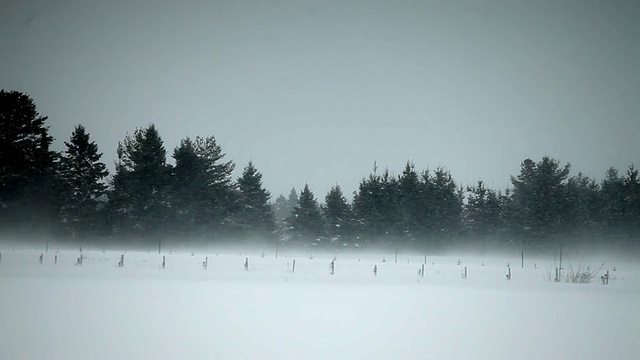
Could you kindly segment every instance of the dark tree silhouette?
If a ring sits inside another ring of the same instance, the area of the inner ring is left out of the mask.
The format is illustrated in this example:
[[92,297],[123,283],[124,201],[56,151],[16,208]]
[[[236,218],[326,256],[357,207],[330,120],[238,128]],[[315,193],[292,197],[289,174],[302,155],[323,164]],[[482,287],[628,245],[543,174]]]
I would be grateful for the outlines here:
[[238,183],[240,194],[240,207],[237,216],[237,222],[243,231],[243,235],[264,236],[272,237],[275,228],[275,224],[273,212],[269,204],[270,194],[262,185],[262,174],[257,171],[252,162],[248,162],[250,163],[244,168],[242,176],[238,179]]
[[288,231],[294,241],[301,242],[320,242],[325,234],[324,224],[320,209],[314,195],[306,183],[300,194],[297,206],[294,208],[292,213],[288,220],[289,227]]
[[342,192],[341,188],[337,185],[332,187],[325,197],[325,201],[322,210],[326,224],[327,234],[332,241],[337,241],[343,244],[350,241],[353,234],[353,216],[351,208]]
[[55,164],[58,154],[49,149],[53,139],[48,132],[48,127],[44,125],[47,118],[38,114],[34,100],[22,92],[0,90],[0,226],[5,230],[17,231],[21,233],[26,233],[38,230],[52,230],[56,213],[57,190],[54,185],[55,173]]
[[167,193],[169,169],[166,163],[166,152],[161,137],[153,124],[143,129],[136,129],[132,136],[128,134],[124,140],[118,144],[116,171],[112,179],[113,190],[110,194],[110,211],[112,219],[118,233],[141,236],[147,238],[156,236],[166,230],[167,221],[169,216],[168,211],[169,206]]
[[104,206],[106,201],[104,197],[107,187],[103,180],[108,174],[105,164],[100,161],[102,154],[98,152],[98,148],[95,142],[90,141],[90,135],[82,125],[78,125],[73,132],[69,142],[65,142],[66,150],[61,158],[59,172],[61,182],[60,186],[62,190],[60,213],[60,219],[66,229],[74,236],[96,235],[103,230],[103,220],[100,216],[100,211]]

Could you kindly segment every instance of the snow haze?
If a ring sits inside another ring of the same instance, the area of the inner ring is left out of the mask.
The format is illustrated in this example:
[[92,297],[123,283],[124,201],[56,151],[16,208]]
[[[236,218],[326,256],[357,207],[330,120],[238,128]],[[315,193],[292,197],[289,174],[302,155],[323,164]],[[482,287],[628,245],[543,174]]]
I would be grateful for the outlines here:
[[[429,254],[425,265],[423,255],[399,253],[396,264],[395,252],[312,254],[307,251],[281,251],[277,259],[272,248],[204,250],[196,251],[138,251],[83,249],[83,264],[78,266],[79,250],[50,248],[1,248],[0,270],[0,359],[169,359],[188,358],[227,359],[637,359],[640,349],[636,336],[640,331],[640,266],[622,256],[598,255],[587,257],[593,266],[604,266],[592,284],[555,283],[547,278],[554,265],[552,253],[526,257],[523,269],[520,254],[495,255]],[[565,264],[577,265],[587,254],[565,252]],[[610,284],[602,286],[599,276],[610,270]],[[505,279],[510,264],[512,280]],[[333,276],[329,264],[335,259]],[[117,265],[124,254],[123,267]],[[425,266],[424,276],[417,272]],[[461,276],[467,267],[467,279]]]

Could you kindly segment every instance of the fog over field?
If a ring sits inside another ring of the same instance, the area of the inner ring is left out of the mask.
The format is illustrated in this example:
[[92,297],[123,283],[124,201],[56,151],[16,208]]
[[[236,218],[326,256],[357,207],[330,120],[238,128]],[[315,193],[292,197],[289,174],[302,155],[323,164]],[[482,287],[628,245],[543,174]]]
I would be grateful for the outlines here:
[[0,10],[0,360],[139,359],[323,359],[432,359],[640,360],[640,100],[640,0],[573,0],[339,1],[3,0]]
[[[636,336],[640,331],[640,265],[629,256],[564,249],[564,273],[583,265],[599,271],[589,284],[554,282],[554,252],[529,255],[514,251],[507,253],[467,253],[460,251],[425,253],[388,250],[316,251],[311,248],[289,249],[270,246],[176,249],[171,246],[135,250],[64,247],[51,243],[28,247],[0,246],[0,305],[3,320],[0,324],[0,359],[158,359],[197,358],[224,359],[470,359],[636,359],[640,351]],[[609,280],[606,286],[600,278],[609,271]]]

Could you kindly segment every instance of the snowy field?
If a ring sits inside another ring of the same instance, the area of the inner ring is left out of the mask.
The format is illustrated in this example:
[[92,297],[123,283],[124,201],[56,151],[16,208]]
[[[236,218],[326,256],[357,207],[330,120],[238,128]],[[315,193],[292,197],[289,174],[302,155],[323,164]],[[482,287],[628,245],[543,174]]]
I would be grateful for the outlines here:
[[[0,359],[561,359],[640,359],[640,263],[613,256],[584,257],[594,267],[605,264],[595,280],[588,284],[555,283],[548,278],[554,267],[553,255],[526,259],[523,269],[520,254],[498,256],[428,255],[423,277],[419,272],[425,262],[424,255],[396,254],[337,253],[332,276],[330,264],[335,255],[283,252],[276,258],[272,248],[249,251],[166,252],[82,250],[82,265],[79,250],[0,248]],[[577,266],[583,257],[566,253],[564,269]],[[610,283],[603,286],[599,277],[610,270]],[[461,276],[467,267],[467,279]],[[208,256],[207,269],[202,265]],[[122,254],[125,262],[118,266]],[[512,278],[506,279],[510,267]]]

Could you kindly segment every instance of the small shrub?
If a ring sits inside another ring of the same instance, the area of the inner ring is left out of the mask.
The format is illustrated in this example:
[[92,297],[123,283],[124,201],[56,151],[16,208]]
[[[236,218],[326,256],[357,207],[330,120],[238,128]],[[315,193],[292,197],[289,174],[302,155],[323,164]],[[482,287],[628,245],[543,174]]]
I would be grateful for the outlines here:
[[562,269],[560,277],[556,279],[556,275],[551,271],[547,269],[546,279],[551,282],[556,282],[577,283],[584,284],[589,283],[598,277],[599,272],[603,269],[604,264],[596,268],[592,268],[589,264],[586,265],[581,261],[576,268],[570,265],[568,269]]
[[579,283],[584,284],[589,283],[595,279],[596,279],[599,273],[602,269],[603,265],[592,269],[590,265],[584,265],[581,261],[575,270],[571,265],[565,273],[564,271],[563,278],[564,282],[571,283]]

